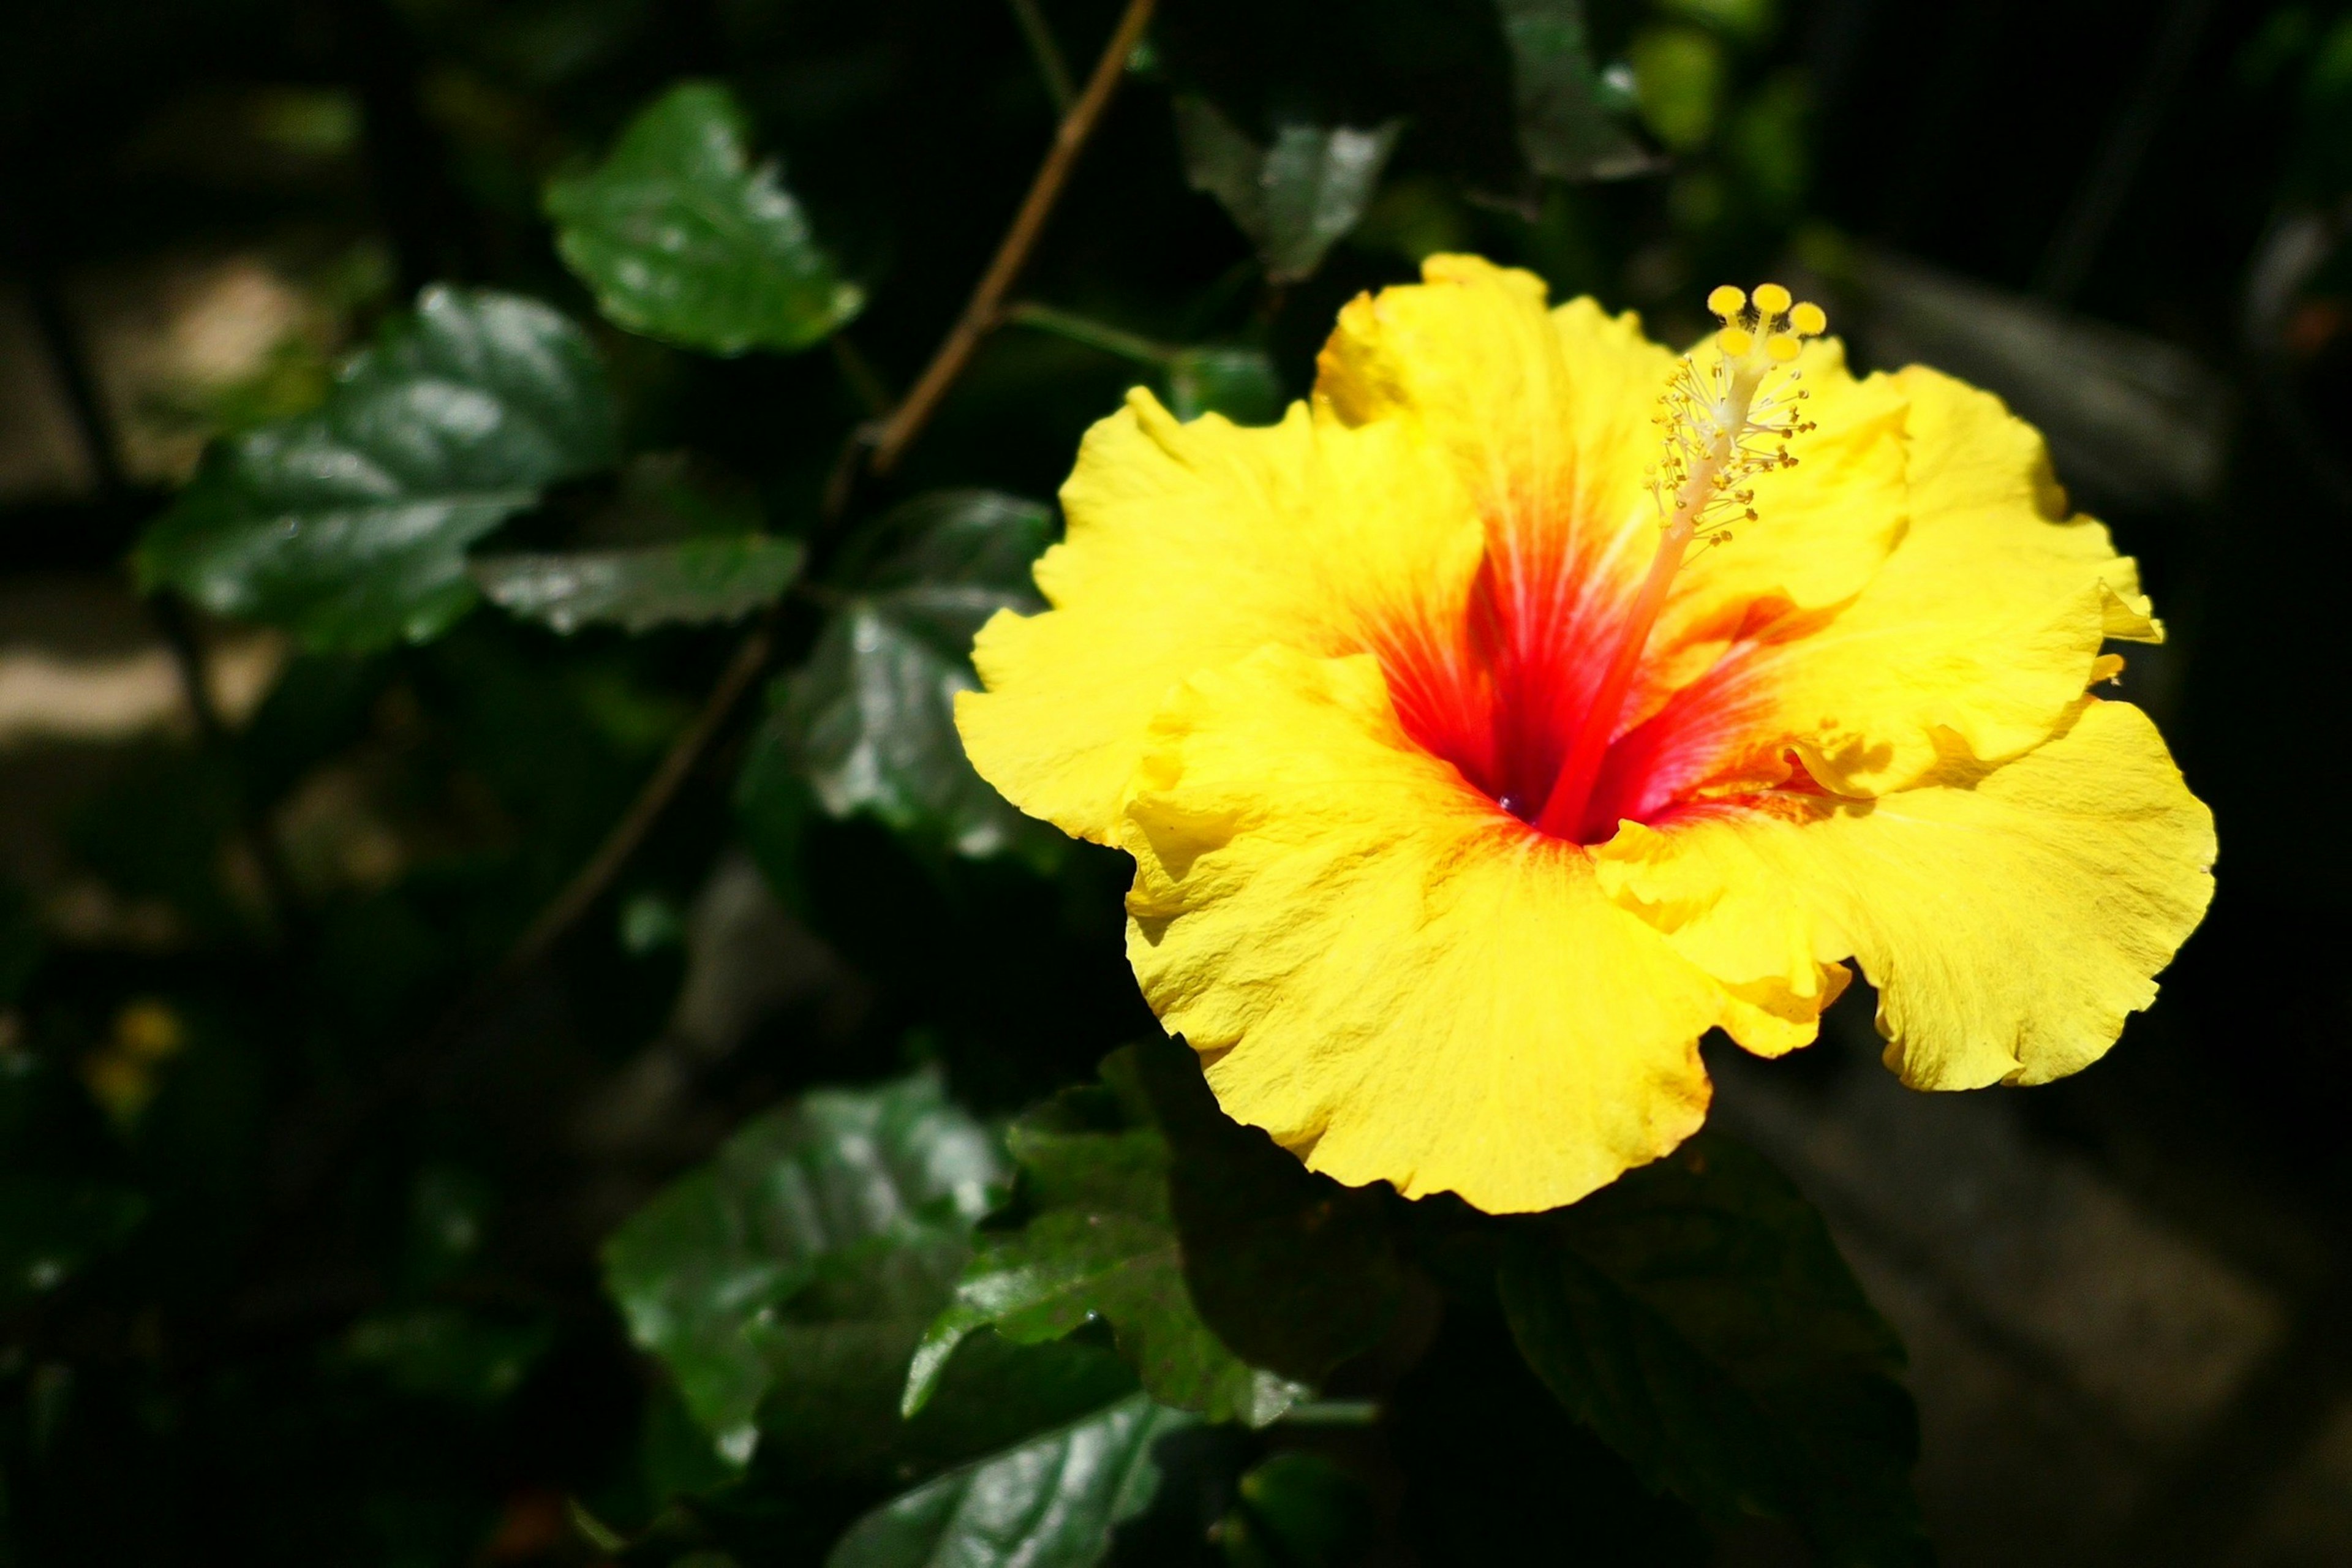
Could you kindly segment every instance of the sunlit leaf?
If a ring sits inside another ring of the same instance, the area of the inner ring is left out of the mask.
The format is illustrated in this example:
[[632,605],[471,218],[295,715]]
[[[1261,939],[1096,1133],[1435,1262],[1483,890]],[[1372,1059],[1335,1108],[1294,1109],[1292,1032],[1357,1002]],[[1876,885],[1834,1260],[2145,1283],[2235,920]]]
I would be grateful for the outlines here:
[[751,163],[744,115],[727,89],[712,83],[685,83],[669,90],[630,122],[607,160],[593,172],[551,182],[544,198],[562,257],[593,289],[603,313],[623,327],[710,353],[731,355],[757,348],[791,352],[815,343],[858,313],[863,291],[838,276],[773,163]]
[[633,549],[486,556],[471,563],[472,576],[486,596],[515,615],[540,621],[564,635],[593,622],[613,623],[634,634],[671,623],[703,623],[738,619],[774,599],[798,574],[804,552],[797,541],[756,534],[731,538],[709,538]]
[[[1304,1386],[1241,1361],[1202,1321],[1186,1282],[1186,1256],[1171,1206],[1168,1142],[1150,1124],[1108,1129],[1073,1125],[1066,1098],[1017,1122],[1009,1136],[1031,1211],[1020,1230],[980,1233],[952,1303],[931,1328],[916,1356],[908,1383],[907,1406],[920,1409],[950,1352],[983,1326],[1020,1344],[1056,1341],[1097,1317],[1109,1322],[1147,1391],[1164,1404],[1199,1412],[1214,1421],[1270,1422],[1307,1392]],[[1106,1076],[1131,1086],[1132,1060],[1123,1052],[1106,1066]]]
[[315,648],[357,650],[435,637],[471,606],[477,595],[463,556],[468,544],[535,503],[547,485],[610,465],[617,454],[614,407],[602,367],[580,329],[548,307],[516,296],[435,286],[420,294],[417,308],[348,365],[322,407],[215,445],[190,488],[144,537],[135,557],[143,586],[173,585],[216,613],[282,625]]
[[771,1359],[746,1331],[816,1279],[827,1259],[870,1241],[945,1255],[940,1272],[950,1275],[961,1260],[963,1231],[991,1207],[1006,1173],[993,1140],[968,1115],[947,1101],[936,1075],[922,1074],[869,1091],[817,1091],[759,1119],[736,1133],[709,1164],[674,1184],[625,1223],[604,1247],[605,1282],[637,1342],[667,1363],[690,1411],[739,1463],[756,1447],[755,1414],[772,1380]]
[[1790,1520],[1832,1563],[1878,1567],[1930,1561],[1908,1475],[1918,1445],[1916,1412],[1901,1383],[1902,1345],[1871,1307],[1811,1205],[1757,1153],[1706,1133],[1671,1156],[1542,1221],[1514,1225],[1497,1280],[1513,1334],[1531,1367],[1570,1412],[1625,1457],[1650,1487],[1671,1490],[1720,1518],[1749,1511]]
[[768,723],[755,742],[754,767],[770,747],[787,758],[825,811],[835,817],[868,813],[899,832],[964,856],[982,858],[1014,850],[1049,853],[1059,843],[1020,815],[971,769],[953,723],[954,695],[978,686],[968,657],[974,635],[998,609],[1041,609],[1028,568],[1051,538],[1052,513],[1039,504],[985,491],[950,491],[920,498],[879,522],[865,568],[850,570],[855,586],[829,619],[804,667],[775,685]]
[[1318,268],[1332,244],[1349,232],[1368,208],[1402,126],[1394,121],[1370,129],[1285,122],[1277,126],[1272,145],[1261,146],[1203,98],[1183,97],[1175,105],[1189,183],[1213,195],[1257,247],[1270,280],[1287,283],[1307,277]]
[[827,1559],[827,1568],[1085,1568],[1106,1556],[1113,1526],[1149,1507],[1160,1480],[1152,1450],[1160,1438],[1192,1424],[1196,1417],[1156,1405],[1145,1395],[1133,1395],[1075,1424],[937,1479],[869,1513],[851,1528]]
[[1496,0],[1510,53],[1519,146],[1528,167],[1540,176],[1572,181],[1604,180],[1647,173],[1657,163],[1626,130],[1620,116],[1622,109],[1595,69],[1582,0]]

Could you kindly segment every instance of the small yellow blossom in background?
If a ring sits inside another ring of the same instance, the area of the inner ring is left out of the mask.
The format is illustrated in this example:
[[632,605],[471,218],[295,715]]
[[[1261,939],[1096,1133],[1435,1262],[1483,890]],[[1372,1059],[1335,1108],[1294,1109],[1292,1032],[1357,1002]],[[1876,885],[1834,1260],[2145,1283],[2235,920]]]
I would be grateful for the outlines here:
[[993,618],[974,649],[986,690],[960,700],[959,726],[979,771],[1023,809],[1135,857],[1128,949],[1148,1001],[1199,1052],[1221,1104],[1332,1176],[1516,1213],[1570,1203],[1690,1137],[1710,1100],[1697,1041],[1711,1027],[1766,1057],[1806,1045],[1856,962],[1876,989],[1887,1064],[1916,1089],[2047,1082],[2105,1053],[2210,901],[2212,825],[2140,710],[2087,694],[2119,666],[2103,642],[2161,637],[2135,572],[2096,521],[2068,519],[2039,437],[1990,395],[1924,368],[1855,379],[1819,310],[1775,285],[1711,295],[1722,329],[1681,359],[1584,299],[1548,310],[1539,280],[1469,257],[1434,257],[1423,281],[1351,302],[1322,354],[1314,396],[1268,429],[1174,418],[1144,391],[1089,433],[1063,495],[1068,534],[1036,567],[1049,612]]
[[181,1016],[163,1001],[143,998],[128,1004],[119,1011],[110,1040],[82,1061],[82,1077],[93,1098],[118,1127],[128,1128],[135,1124],[159,1089],[158,1072],[163,1064],[184,1050],[188,1035]]

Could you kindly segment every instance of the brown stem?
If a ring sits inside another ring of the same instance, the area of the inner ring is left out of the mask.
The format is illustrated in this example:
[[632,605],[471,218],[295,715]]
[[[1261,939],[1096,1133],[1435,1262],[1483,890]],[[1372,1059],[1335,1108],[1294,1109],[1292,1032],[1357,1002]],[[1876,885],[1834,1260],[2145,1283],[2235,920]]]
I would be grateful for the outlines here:
[[875,437],[867,466],[877,476],[887,473],[928,421],[996,320],[1004,297],[1028,258],[1081,151],[1115,91],[1128,58],[1154,10],[1154,0],[1130,0],[1079,98],[1066,114],[1023,204],[964,310],[910,391]]
[[503,970],[511,974],[533,965],[599,900],[649,831],[767,663],[773,636],[772,618],[765,619],[742,640],[688,730],[680,735],[597,850],[541,911],[508,954]]

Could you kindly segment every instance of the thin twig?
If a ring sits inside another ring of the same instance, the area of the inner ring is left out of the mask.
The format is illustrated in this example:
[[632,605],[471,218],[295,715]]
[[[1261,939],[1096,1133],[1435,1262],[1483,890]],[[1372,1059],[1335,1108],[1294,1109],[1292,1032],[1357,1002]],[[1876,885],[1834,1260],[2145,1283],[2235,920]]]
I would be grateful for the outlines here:
[[875,436],[868,465],[876,475],[887,474],[928,422],[986,333],[994,326],[1003,297],[1027,260],[1078,156],[1116,89],[1128,59],[1154,10],[1154,0],[1131,0],[1077,100],[1065,118],[1022,205],[966,307],[903,402]]
[[1053,100],[1056,114],[1066,118],[1075,105],[1076,92],[1067,66],[1036,0],[1009,0],[1040,75]]
[[543,909],[509,952],[502,969],[510,975],[531,966],[599,900],[656,821],[767,663],[773,639],[772,613],[743,638],[687,731],[681,734],[594,854]]
[[[886,473],[920,430],[998,315],[1003,295],[1027,258],[1078,154],[1114,92],[1127,59],[1154,9],[1154,0],[1131,0],[1082,94],[1066,117],[1024,201],[963,312],[908,396],[881,426],[854,431],[827,488],[825,510],[829,518],[844,510],[861,453],[874,473]],[[542,910],[511,950],[500,973],[509,977],[536,963],[597,900],[635,850],[767,662],[772,641],[772,612],[740,645],[691,726],[678,740],[593,856]]]

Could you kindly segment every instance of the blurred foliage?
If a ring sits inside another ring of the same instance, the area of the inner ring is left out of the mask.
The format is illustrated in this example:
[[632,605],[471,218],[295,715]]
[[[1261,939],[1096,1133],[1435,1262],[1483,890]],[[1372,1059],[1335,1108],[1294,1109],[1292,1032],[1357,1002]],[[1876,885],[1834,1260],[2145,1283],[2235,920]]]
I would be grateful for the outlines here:
[[[1111,0],[810,7],[771,0],[100,0],[26,15],[0,64],[9,353],[58,398],[61,479],[8,492],[14,571],[125,579],[197,643],[268,627],[284,661],[254,708],[77,752],[26,800],[0,896],[0,1563],[733,1564],[1706,1563],[1781,1521],[1825,1563],[1924,1562],[1902,1354],[1801,1195],[1717,1134],[1563,1213],[1500,1219],[1333,1184],[1217,1110],[1190,1051],[1160,1037],[1121,961],[1120,859],[1017,815],[971,772],[951,726],[980,625],[1040,605],[1032,579],[1079,435],[1139,382],[1183,417],[1280,418],[1342,302],[1446,248],[1475,248],[1687,337],[1708,284],[1775,273],[1820,287],[1862,360],[1927,359],[1989,384],[2049,430],[2059,476],[2115,521],[2183,634],[2131,671],[2236,836],[2230,891],[2169,992],[2265,1045],[2191,1068],[2134,1033],[2139,1103],[2181,1103],[2166,1151],[2252,1129],[2227,1156],[2329,1194],[2342,997],[2241,976],[2327,968],[2336,889],[2269,762],[2309,721],[2290,669],[2326,668],[2322,607],[2352,489],[2334,421],[2352,340],[2352,14],[2335,3],[2221,7],[2168,77],[2158,9],[2074,0],[2025,32],[1996,6],[1685,0],[1162,0],[998,319],[898,466],[877,476],[866,454],[992,258],[1119,6]],[[115,268],[142,300],[194,300],[125,362],[99,304]],[[2293,582],[2220,547],[2225,508],[2258,511]],[[135,456],[208,440],[192,478]]]

